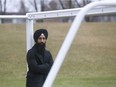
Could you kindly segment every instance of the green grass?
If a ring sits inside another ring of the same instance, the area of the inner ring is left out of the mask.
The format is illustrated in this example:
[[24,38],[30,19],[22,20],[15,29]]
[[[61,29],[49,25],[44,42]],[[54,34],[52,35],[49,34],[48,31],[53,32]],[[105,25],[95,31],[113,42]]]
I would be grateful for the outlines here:
[[[83,23],[80,28],[74,40],[61,68],[54,82],[53,87],[116,87],[116,24],[114,23]],[[15,25],[11,24],[1,24],[0,27],[0,56],[0,87],[25,87],[26,66],[26,62],[25,58],[26,54],[26,35],[25,33],[26,29],[25,24],[19,24]],[[49,32],[49,36],[48,38],[47,45],[48,49],[50,49],[53,55],[54,60],[67,33],[69,29],[71,24],[69,23],[44,23],[40,24],[35,24],[34,27],[35,29],[42,28],[47,28]]]

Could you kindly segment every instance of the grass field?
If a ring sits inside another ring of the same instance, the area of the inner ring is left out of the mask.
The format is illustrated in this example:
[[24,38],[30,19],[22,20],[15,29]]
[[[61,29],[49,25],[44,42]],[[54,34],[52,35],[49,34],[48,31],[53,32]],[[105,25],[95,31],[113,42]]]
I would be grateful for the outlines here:
[[[53,87],[116,87],[116,24],[114,23],[83,23],[80,28],[74,40],[70,49],[62,66],[54,82]],[[25,87],[26,66],[26,57],[25,59],[26,53],[26,43],[25,24],[14,24],[16,25],[10,24],[0,24],[0,87]],[[41,23],[43,24],[38,24],[34,25],[34,29],[41,28],[47,28],[49,32],[49,35],[47,45],[48,49],[50,49],[53,55],[54,60],[67,33],[69,29],[71,24],[69,23]]]

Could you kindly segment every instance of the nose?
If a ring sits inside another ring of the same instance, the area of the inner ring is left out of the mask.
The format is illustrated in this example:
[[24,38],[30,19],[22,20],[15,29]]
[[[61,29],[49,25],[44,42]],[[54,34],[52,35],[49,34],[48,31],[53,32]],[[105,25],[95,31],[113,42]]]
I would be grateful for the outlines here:
[[44,39],[42,37],[41,42],[44,42]]

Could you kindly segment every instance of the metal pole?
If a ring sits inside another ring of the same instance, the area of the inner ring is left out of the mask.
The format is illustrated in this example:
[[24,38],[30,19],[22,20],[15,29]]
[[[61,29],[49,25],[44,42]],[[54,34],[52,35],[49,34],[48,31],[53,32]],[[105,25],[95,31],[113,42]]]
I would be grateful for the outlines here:
[[0,15],[0,19],[22,19],[20,18],[25,19],[28,17],[25,15]]
[[26,44],[27,48],[26,46],[27,50],[27,51],[32,47],[34,43],[33,38],[33,20],[27,19],[26,22]]
[[44,84],[43,87],[51,87],[53,83],[53,82],[55,79],[56,75],[57,75],[60,68],[62,64],[69,49],[74,38],[76,34],[83,19],[86,13],[91,9],[97,6],[102,5],[116,5],[116,1],[97,1],[99,2],[94,2],[87,5],[79,12],[74,20],[74,22],[73,22],[67,35],[59,52],[53,65]]
[[[28,53],[28,50],[32,47],[34,42],[33,39],[33,20],[31,20],[27,19],[26,22],[26,50]],[[28,70],[28,64],[26,62],[27,66],[27,72]]]

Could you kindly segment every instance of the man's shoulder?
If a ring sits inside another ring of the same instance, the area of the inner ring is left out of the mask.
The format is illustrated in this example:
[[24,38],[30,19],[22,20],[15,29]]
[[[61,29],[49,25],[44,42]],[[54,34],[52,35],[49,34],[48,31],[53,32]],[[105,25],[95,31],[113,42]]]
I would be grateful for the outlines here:
[[46,47],[45,51],[50,53],[50,52]]
[[27,53],[35,53],[35,50],[32,46],[31,50],[30,48]]
[[52,55],[50,51],[51,50],[46,49],[46,54],[48,55]]

